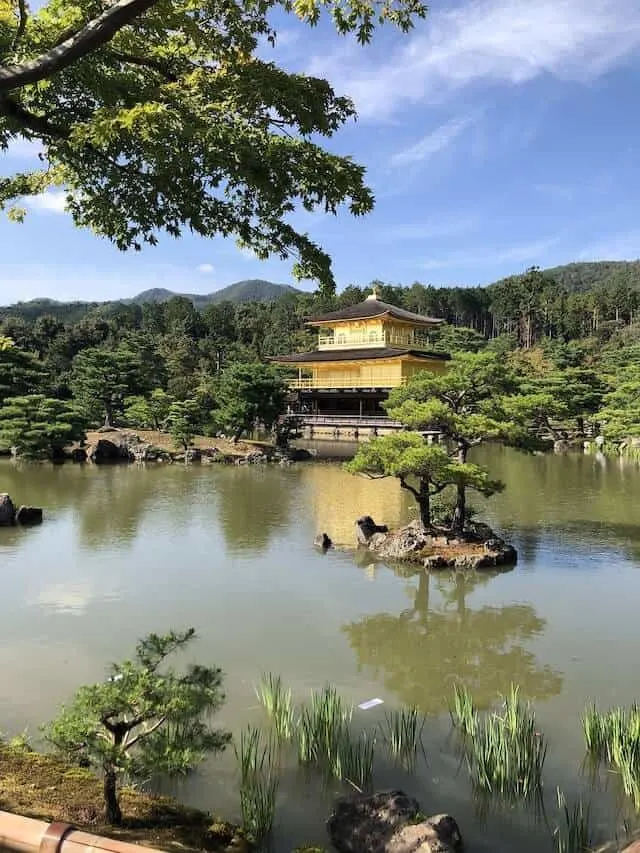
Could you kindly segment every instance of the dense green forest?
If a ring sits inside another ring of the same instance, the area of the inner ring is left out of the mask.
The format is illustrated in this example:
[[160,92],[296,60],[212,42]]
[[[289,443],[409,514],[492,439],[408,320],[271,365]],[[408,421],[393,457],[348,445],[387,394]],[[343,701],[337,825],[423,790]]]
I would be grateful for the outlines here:
[[[361,301],[371,289],[351,286],[333,297],[289,291],[272,301],[215,302],[198,309],[188,297],[174,296],[164,301],[91,304],[26,303],[0,313],[0,441],[16,446],[17,438],[28,431],[47,432],[46,424],[65,424],[64,429],[48,438],[48,454],[76,437],[87,427],[107,422],[142,428],[173,424],[178,441],[185,444],[196,429],[208,433],[223,429],[238,435],[251,428],[254,418],[272,424],[285,397],[282,381],[268,362],[269,356],[313,348],[315,337],[303,324],[308,316]],[[419,313],[446,318],[447,324],[432,333],[432,347],[453,353],[485,350],[502,353],[518,366],[515,372],[528,385],[527,392],[541,394],[539,411],[531,419],[531,428],[559,438],[568,427],[581,434],[591,423],[615,441],[640,433],[640,264],[590,264],[565,267],[557,278],[537,267],[484,288],[441,288],[415,283],[406,288],[377,282],[380,298]],[[583,271],[582,284],[574,281],[576,268]]]

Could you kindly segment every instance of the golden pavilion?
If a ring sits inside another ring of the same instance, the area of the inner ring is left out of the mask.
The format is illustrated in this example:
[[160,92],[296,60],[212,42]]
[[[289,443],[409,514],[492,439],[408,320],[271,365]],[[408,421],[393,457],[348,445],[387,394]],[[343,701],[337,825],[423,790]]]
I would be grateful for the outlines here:
[[394,427],[381,406],[391,389],[402,385],[421,371],[441,372],[445,370],[449,355],[433,351],[428,332],[442,324],[444,320],[420,315],[381,301],[375,291],[362,302],[334,312],[310,318],[307,325],[318,329],[318,348],[310,352],[282,355],[270,359],[276,364],[298,369],[298,377],[289,383],[293,394],[290,403],[290,414],[302,414],[305,426],[343,428],[366,426]]

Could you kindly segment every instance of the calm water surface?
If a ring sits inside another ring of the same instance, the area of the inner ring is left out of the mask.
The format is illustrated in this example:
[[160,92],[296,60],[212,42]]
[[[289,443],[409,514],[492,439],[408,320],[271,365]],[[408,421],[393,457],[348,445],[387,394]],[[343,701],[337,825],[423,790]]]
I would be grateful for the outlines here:
[[[427,574],[359,561],[348,551],[315,552],[311,545],[316,532],[327,531],[335,542],[352,545],[354,519],[366,513],[392,526],[410,519],[413,509],[395,482],[353,478],[331,463],[276,468],[180,467],[0,466],[0,488],[20,502],[45,506],[46,520],[41,528],[0,530],[0,569],[3,581],[0,603],[0,729],[10,733],[36,730],[79,685],[102,678],[106,664],[129,654],[138,638],[148,632],[195,625],[200,636],[192,657],[225,669],[227,701],[218,721],[235,732],[262,719],[252,688],[263,670],[279,671],[299,698],[330,680],[355,704],[378,695],[386,706],[354,715],[357,725],[377,725],[386,707],[415,703],[429,715],[425,734],[428,762],[413,778],[378,760],[376,785],[401,787],[418,798],[426,813],[448,810],[458,819],[470,851],[549,850],[548,833],[520,810],[492,816],[485,826],[475,812],[464,767],[460,771],[446,713],[454,681],[461,677],[483,705],[489,704],[515,680],[533,701],[550,746],[545,769],[549,803],[558,784],[571,796],[587,788],[579,769],[583,757],[579,717],[586,703],[596,698],[602,706],[638,700],[637,653],[640,642],[638,607],[640,600],[640,469],[591,456],[531,457],[492,448],[483,457],[508,488],[486,506],[486,518],[514,542],[521,556],[517,569],[499,575]],[[301,784],[295,766],[285,766],[279,799],[278,848],[327,842],[323,825],[335,792]],[[212,760],[176,792],[186,801],[232,818],[239,816],[232,753]],[[622,824],[611,790],[591,794],[596,823],[609,836]]]

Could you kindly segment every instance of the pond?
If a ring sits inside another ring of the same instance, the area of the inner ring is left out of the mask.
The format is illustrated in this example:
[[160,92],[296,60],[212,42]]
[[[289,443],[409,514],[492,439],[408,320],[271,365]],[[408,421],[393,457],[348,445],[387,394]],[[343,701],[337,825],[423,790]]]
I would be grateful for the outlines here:
[[[386,704],[354,715],[356,726],[377,726],[388,708],[414,703],[429,716],[425,729],[426,762],[414,777],[394,768],[381,754],[375,770],[376,787],[401,787],[417,798],[426,814],[449,811],[457,818],[470,851],[535,851],[550,846],[548,830],[518,809],[481,821],[450,733],[448,706],[456,679],[462,678],[481,704],[489,705],[515,681],[535,705],[540,726],[550,741],[544,776],[550,803],[558,784],[570,797],[589,787],[580,770],[583,754],[580,714],[594,698],[603,708],[639,698],[635,666],[640,637],[637,607],[640,600],[640,472],[636,467],[594,456],[529,456],[489,447],[482,458],[508,487],[482,510],[488,521],[517,546],[521,558],[515,570],[499,574],[427,574],[356,560],[350,551],[337,549],[323,556],[311,547],[315,534],[324,530],[339,544],[354,544],[354,520],[365,512],[393,526],[411,518],[414,508],[395,482],[350,477],[334,462],[287,467],[184,467],[0,466],[0,488],[20,502],[45,506],[46,521],[40,528],[0,530],[0,561],[4,591],[0,600],[0,729],[11,734],[36,730],[79,685],[101,679],[108,663],[128,655],[140,635],[193,625],[200,635],[192,659],[224,668],[227,700],[218,720],[234,732],[263,719],[253,688],[263,671],[279,672],[300,699],[329,680],[353,704],[378,696]],[[284,765],[278,803],[277,849],[307,844],[328,845],[323,825],[338,790],[302,783],[293,763]],[[174,790],[183,800],[231,819],[240,816],[232,749]],[[621,823],[612,789],[590,793],[595,821],[603,835],[612,835]]]

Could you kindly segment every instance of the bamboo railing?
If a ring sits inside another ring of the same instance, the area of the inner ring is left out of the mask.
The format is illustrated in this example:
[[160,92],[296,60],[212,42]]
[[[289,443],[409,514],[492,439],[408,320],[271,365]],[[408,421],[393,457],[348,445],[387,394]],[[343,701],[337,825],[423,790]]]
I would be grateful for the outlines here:
[[69,824],[59,822],[47,823],[0,810],[0,851],[11,851],[11,853],[101,853],[159,853],[152,848],[95,835],[78,830]]

